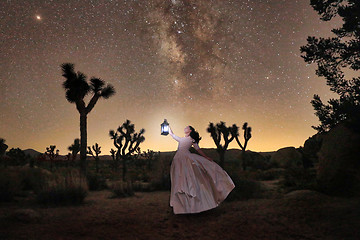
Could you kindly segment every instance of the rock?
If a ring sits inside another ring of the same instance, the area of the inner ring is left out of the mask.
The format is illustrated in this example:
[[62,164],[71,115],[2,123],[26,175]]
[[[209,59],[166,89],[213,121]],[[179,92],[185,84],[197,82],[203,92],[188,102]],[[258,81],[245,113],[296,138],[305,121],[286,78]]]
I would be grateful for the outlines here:
[[18,209],[13,213],[13,217],[17,220],[26,223],[30,223],[39,222],[41,218],[41,214],[36,211],[32,209]]
[[302,158],[304,168],[308,168],[313,167],[318,163],[318,153],[321,147],[323,135],[319,133],[318,133],[310,137],[304,142],[304,146],[299,148],[298,151],[302,154],[303,158],[303,160]]
[[320,188],[329,194],[338,195],[345,195],[349,196],[360,195],[360,134],[353,131],[343,125],[340,124],[335,127],[324,135],[322,145],[318,153],[319,161],[317,168],[317,178]]
[[244,157],[242,153],[240,156],[241,161],[243,161],[245,160],[246,167],[249,167],[253,169],[265,170],[269,168],[269,163],[267,159],[259,153],[250,151],[246,151]]
[[280,149],[271,157],[270,162],[272,166],[283,168],[298,167],[302,167],[302,157],[301,153],[297,151],[294,147],[285,147],[287,148],[282,148]]

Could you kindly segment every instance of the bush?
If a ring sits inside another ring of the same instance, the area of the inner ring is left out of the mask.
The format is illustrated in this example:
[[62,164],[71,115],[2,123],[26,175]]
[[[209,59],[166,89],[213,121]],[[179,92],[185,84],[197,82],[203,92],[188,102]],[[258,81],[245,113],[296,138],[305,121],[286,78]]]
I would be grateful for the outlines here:
[[106,180],[102,175],[94,173],[90,174],[90,172],[87,176],[87,180],[88,186],[90,191],[94,191],[106,189],[107,187]]
[[133,196],[134,194],[132,183],[129,181],[125,183],[126,182],[121,181],[117,181],[115,182],[114,182],[111,188],[111,192],[114,194],[110,197],[113,198],[120,198]]
[[288,191],[307,189],[312,190],[317,190],[316,175],[316,170],[314,169],[294,168],[290,168],[285,170],[284,177],[280,182],[280,184]]
[[43,185],[41,190],[37,195],[38,202],[43,204],[50,205],[64,205],[81,204],[84,200],[88,192],[88,188],[86,178],[80,174],[80,172],[76,170],[71,170],[63,172],[59,172],[55,174]]
[[38,168],[33,168],[25,167],[20,170],[22,185],[22,190],[32,190],[36,193],[38,193],[46,182],[48,177],[52,174],[51,173],[44,169]]
[[235,185],[235,187],[229,195],[226,200],[229,201],[240,200],[244,200],[252,198],[261,198],[263,195],[263,188],[260,182],[248,179],[245,178],[236,174],[237,175],[230,176],[233,181]]
[[21,191],[21,180],[17,172],[7,169],[4,169],[0,170],[0,201],[2,202],[7,201],[11,201],[13,200],[15,195]]

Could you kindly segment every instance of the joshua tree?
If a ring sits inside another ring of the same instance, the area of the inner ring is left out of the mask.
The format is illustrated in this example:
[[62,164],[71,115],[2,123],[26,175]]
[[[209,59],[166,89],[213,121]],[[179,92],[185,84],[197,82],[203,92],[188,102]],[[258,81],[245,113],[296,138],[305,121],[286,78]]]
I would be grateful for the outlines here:
[[[234,123],[232,127],[226,127],[225,122],[221,122],[214,125],[214,124],[210,122],[208,127],[207,130],[211,135],[212,138],[217,147],[217,151],[220,157],[220,160],[219,165],[224,168],[224,165],[225,153],[227,149],[230,142],[235,138],[236,132],[238,128]],[[224,144],[220,143],[222,138],[223,138],[224,142]]]
[[246,156],[245,158],[247,144],[251,137],[252,137],[251,132],[251,127],[249,127],[247,122],[246,121],[243,125],[242,130],[244,130],[244,135],[243,133],[244,139],[244,145],[242,145],[239,139],[238,129],[236,129],[235,139],[242,151],[242,166],[244,171],[246,167]]
[[[80,137],[81,141],[80,156],[80,164],[82,172],[86,175],[86,164],[87,142],[87,115],[91,112],[100,97],[107,99],[115,94],[115,90],[113,86],[109,84],[104,88],[105,83],[102,79],[92,77],[90,80],[90,85],[87,81],[86,77],[83,73],[79,72],[75,73],[74,68],[74,64],[69,63],[65,63],[61,65],[62,71],[62,76],[66,79],[63,83],[63,87],[66,91],[66,99],[71,103],[75,103],[77,109],[80,114]],[[89,93],[93,94],[93,95],[87,106],[84,101],[84,97]]]
[[4,155],[8,146],[9,145],[5,144],[5,139],[1,138],[0,139],[0,157]]
[[54,145],[50,145],[50,147],[46,147],[46,150],[45,155],[49,157],[50,161],[50,168],[52,171],[53,167],[53,162],[59,155],[59,150],[56,150],[56,154],[55,151],[56,146]]
[[78,138],[77,137],[74,141],[74,143],[68,147],[68,150],[71,151],[71,156],[72,154],[71,160],[74,162],[76,159],[78,152],[79,154],[80,148],[80,139]]
[[146,139],[143,135],[145,131],[144,129],[140,129],[139,133],[135,133],[134,124],[131,124],[130,120],[126,120],[121,126],[119,126],[116,132],[114,130],[110,130],[109,133],[110,136],[113,141],[114,146],[118,149],[116,155],[117,159],[121,159],[122,163],[123,177],[123,181],[127,180],[126,179],[127,165],[127,161],[131,159],[132,155],[140,151],[139,145]]
[[96,144],[92,146],[93,151],[94,149],[95,155],[94,154],[91,149],[89,145],[88,147],[88,151],[87,154],[89,154],[93,156],[95,160],[96,170],[97,174],[99,171],[99,155],[101,152],[101,147],[97,144],[99,143],[94,143]]
[[315,73],[320,77],[325,77],[329,86],[331,91],[339,95],[339,99],[330,99],[327,105],[323,103],[318,95],[314,94],[314,98],[311,102],[316,112],[315,115],[320,119],[320,126],[311,126],[319,132],[325,132],[331,129],[337,124],[342,122],[347,124],[355,129],[360,130],[360,77],[352,77],[352,79],[345,79],[345,72],[351,72],[350,76],[356,73],[360,68],[359,50],[360,46],[360,1],[356,0],[311,0],[311,5],[321,16],[320,20],[329,21],[338,15],[343,21],[343,25],[339,28],[331,30],[337,37],[327,38],[318,38],[309,36],[307,40],[307,45],[300,48],[301,52],[305,54],[301,56],[308,64],[312,63],[316,63],[318,67]]
[[110,151],[112,159],[113,159],[113,169],[114,171],[118,169],[118,160],[119,160],[116,156],[116,150],[112,149]]

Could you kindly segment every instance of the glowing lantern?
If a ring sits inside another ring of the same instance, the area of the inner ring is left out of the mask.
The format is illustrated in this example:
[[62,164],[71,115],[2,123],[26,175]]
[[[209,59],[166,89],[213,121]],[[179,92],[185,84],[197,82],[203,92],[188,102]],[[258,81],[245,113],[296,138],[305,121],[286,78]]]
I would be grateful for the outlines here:
[[161,135],[168,135],[169,133],[169,124],[165,118],[164,121],[161,125]]

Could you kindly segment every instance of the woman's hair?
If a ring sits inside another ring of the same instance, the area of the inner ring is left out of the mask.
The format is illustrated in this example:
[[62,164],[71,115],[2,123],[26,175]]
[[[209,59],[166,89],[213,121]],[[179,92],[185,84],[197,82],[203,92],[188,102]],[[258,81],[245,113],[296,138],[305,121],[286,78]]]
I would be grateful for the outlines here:
[[198,132],[196,131],[195,130],[192,126],[189,126],[190,130],[191,130],[190,135],[190,137],[195,141],[193,142],[199,143],[199,142],[201,139],[201,137],[200,137]]

